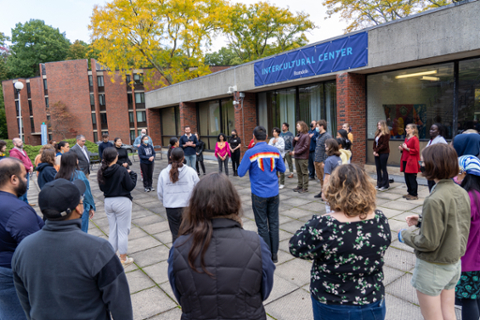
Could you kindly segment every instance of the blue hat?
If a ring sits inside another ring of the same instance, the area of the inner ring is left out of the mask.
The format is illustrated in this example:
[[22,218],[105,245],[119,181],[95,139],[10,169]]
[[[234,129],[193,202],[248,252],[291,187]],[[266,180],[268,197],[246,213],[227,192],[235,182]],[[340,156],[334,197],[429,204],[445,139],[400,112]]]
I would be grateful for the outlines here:
[[465,155],[458,158],[460,170],[465,173],[477,176],[480,176],[480,159],[475,156],[471,155]]

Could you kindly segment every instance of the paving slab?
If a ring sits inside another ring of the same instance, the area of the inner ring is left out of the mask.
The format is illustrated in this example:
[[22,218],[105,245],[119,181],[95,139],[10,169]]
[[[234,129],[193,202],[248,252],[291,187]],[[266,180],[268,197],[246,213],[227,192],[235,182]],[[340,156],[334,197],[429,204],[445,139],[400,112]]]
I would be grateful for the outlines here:
[[169,256],[169,248],[164,245],[159,245],[159,246],[134,253],[129,255],[130,257],[134,258],[135,262],[139,267],[143,267],[155,264],[162,261],[166,261]]
[[136,293],[132,295],[133,316],[135,320],[139,320],[146,319],[172,309],[178,305],[170,299],[164,292],[157,287],[153,287]]
[[300,288],[295,291],[265,306],[265,309],[268,315],[270,315],[276,319],[313,319],[313,315],[311,299],[311,295]]
[[130,293],[134,293],[150,288],[154,288],[155,284],[152,280],[145,275],[145,273],[140,270],[135,270],[137,271],[129,272],[126,274],[129,285]]
[[141,269],[143,269],[143,270],[155,283],[160,284],[164,283],[168,281],[168,265],[167,261],[163,261],[161,262]]

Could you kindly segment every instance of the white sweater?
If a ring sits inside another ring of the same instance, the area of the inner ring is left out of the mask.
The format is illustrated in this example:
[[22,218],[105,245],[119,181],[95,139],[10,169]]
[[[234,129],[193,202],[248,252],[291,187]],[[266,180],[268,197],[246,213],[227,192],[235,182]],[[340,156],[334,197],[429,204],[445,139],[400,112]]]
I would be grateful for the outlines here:
[[166,168],[162,170],[158,178],[157,193],[159,199],[165,208],[183,208],[188,206],[192,191],[199,180],[197,172],[192,168],[185,165],[179,169],[179,180],[173,184],[170,178],[170,171],[172,167],[170,163]]

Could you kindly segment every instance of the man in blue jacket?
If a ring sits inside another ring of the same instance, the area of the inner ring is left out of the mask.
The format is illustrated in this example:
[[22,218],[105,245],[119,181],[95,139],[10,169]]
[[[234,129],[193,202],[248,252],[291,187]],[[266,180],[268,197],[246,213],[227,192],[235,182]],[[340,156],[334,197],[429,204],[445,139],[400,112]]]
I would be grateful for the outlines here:
[[319,134],[316,130],[316,121],[312,119],[309,133],[308,131],[310,138],[309,159],[308,160],[309,178],[311,180],[315,180],[315,165],[314,167],[315,156],[316,144],[316,140]]
[[94,319],[99,320],[116,319],[133,319],[133,314],[129,289],[123,266],[108,241],[81,231],[81,217],[83,213],[83,195],[86,189],[84,182],[80,180],[69,181],[64,179],[57,179],[46,184],[39,194],[39,207],[47,219],[45,226],[42,230],[24,239],[15,252],[12,261],[12,267],[15,285],[19,299],[28,319]]
[[257,126],[253,132],[255,143],[254,147],[246,151],[238,170],[238,176],[243,177],[249,170],[249,175],[251,184],[252,200],[252,206],[258,230],[258,234],[262,237],[269,247],[272,255],[273,262],[278,262],[277,256],[279,245],[279,214],[278,210],[279,204],[279,189],[277,171],[281,172],[285,172],[286,168],[282,158],[277,148],[266,143],[267,136],[266,129],[261,126]]
[[0,319],[26,319],[25,314],[21,306],[15,290],[11,262],[15,251],[19,245],[27,236],[40,230],[44,225],[43,221],[36,213],[31,206],[17,198],[26,192],[27,188],[27,172],[22,162],[15,158],[5,158],[0,161]]

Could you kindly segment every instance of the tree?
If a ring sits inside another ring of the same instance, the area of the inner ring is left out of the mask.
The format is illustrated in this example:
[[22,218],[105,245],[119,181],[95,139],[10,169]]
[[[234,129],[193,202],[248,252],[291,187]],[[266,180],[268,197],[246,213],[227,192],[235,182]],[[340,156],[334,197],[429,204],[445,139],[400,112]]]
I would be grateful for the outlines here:
[[43,20],[32,20],[23,24],[18,22],[12,32],[12,44],[10,47],[10,55],[7,61],[7,65],[12,78],[23,77],[32,77],[39,74],[38,64],[48,62],[65,60],[70,46],[70,41],[66,38],[65,33],[60,33],[59,29],[54,28],[45,24]]
[[71,138],[76,136],[77,132],[75,124],[77,119],[70,111],[67,105],[61,101],[57,101],[56,103],[50,105],[48,110],[50,113],[50,121],[47,121],[47,125],[50,131],[54,134],[59,134],[63,136],[63,139],[67,139],[67,135]]
[[0,84],[0,139],[8,139],[8,134],[6,118],[5,109],[4,103],[2,86]]
[[242,61],[238,56],[233,49],[224,47],[222,47],[219,51],[206,54],[205,55],[205,64],[212,66],[228,66],[237,65],[242,63]]
[[77,40],[72,44],[70,45],[66,59],[67,60],[72,60],[85,59],[87,56],[89,49],[89,45],[83,41],[81,40]]
[[204,75],[210,72],[208,67],[203,63],[203,47],[211,44],[211,39],[220,29],[221,25],[225,23],[226,0],[114,0],[103,7],[95,6],[89,28],[92,32],[92,45],[99,53],[98,61],[112,71],[117,70],[125,77],[134,68],[153,67],[152,71],[144,74],[146,82],[152,83],[155,70],[161,78],[156,84],[171,84]]
[[6,64],[6,60],[8,56],[8,49],[5,42],[9,40],[4,34],[5,33],[0,32],[0,139],[8,139],[8,133],[6,119],[5,109],[3,95],[3,91],[1,83],[4,80],[8,78],[8,70]]
[[324,0],[323,5],[327,7],[327,13],[330,17],[334,14],[339,13],[344,20],[350,23],[345,31],[348,32],[365,28],[371,26],[376,25],[406,17],[410,15],[452,3],[452,0],[364,0],[360,1],[350,0]]
[[235,52],[242,62],[246,62],[297,48],[306,45],[309,41],[304,33],[317,27],[308,19],[310,15],[299,11],[296,15],[287,9],[283,9],[270,4],[266,2],[259,2],[248,6],[238,3],[233,6],[228,12],[228,17],[227,21],[224,25],[223,31],[227,36],[229,43],[229,47]]

